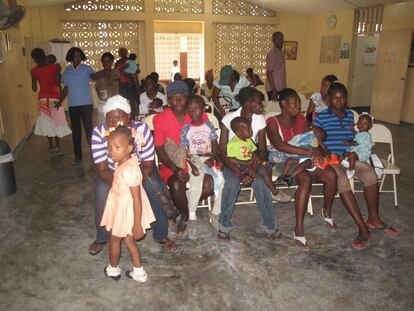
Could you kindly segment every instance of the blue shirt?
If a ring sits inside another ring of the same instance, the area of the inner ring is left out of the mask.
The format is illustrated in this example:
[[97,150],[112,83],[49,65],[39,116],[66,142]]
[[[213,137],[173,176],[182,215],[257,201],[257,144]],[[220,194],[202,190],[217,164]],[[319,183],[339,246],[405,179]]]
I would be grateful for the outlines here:
[[90,66],[80,63],[75,70],[72,64],[64,70],[63,77],[63,81],[64,85],[68,87],[68,103],[69,107],[74,107],[78,106],[91,105],[93,104],[93,100],[90,85],[89,87],[90,76],[94,71]]
[[350,146],[346,145],[345,141],[354,140],[354,117],[352,112],[349,108],[345,108],[343,119],[333,112],[328,108],[316,116],[313,122],[313,126],[320,128],[325,131],[326,137],[324,143],[330,152],[341,156],[348,150]]

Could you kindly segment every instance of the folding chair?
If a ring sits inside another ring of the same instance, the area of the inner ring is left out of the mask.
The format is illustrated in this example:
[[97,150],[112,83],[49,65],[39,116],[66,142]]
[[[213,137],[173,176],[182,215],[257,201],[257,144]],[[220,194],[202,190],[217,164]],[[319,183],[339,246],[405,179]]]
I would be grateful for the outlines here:
[[[394,193],[394,197],[395,207],[398,207],[397,192],[396,175],[399,175],[401,172],[400,168],[395,164],[394,152],[393,147],[393,140],[392,135],[389,129],[385,125],[379,124],[374,124],[370,131],[372,135],[372,139],[373,143],[381,143],[388,144],[390,148],[390,152],[387,159],[381,159],[384,166],[384,170],[379,189],[379,192],[390,192]],[[392,175],[393,181],[393,190],[383,190],[383,187],[386,175]]]

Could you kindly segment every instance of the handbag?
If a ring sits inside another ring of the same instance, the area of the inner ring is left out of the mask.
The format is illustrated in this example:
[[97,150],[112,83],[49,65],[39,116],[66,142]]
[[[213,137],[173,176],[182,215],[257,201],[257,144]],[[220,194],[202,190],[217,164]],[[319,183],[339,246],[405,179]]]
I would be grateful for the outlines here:
[[374,169],[378,179],[381,179],[383,175],[384,171],[384,165],[381,160],[377,154],[371,154],[370,158],[367,161]]
[[168,138],[167,138],[165,143],[164,145],[164,149],[171,161],[178,167],[182,169],[186,168],[185,167],[186,158],[187,154],[187,150],[185,146],[178,145],[172,140]]
[[175,219],[175,218],[177,214],[177,209],[172,200],[169,191],[165,185],[163,184],[161,192],[154,184],[151,180],[151,179],[145,176],[144,175],[144,179],[146,179],[149,183],[160,201],[160,205],[164,212],[168,220]]

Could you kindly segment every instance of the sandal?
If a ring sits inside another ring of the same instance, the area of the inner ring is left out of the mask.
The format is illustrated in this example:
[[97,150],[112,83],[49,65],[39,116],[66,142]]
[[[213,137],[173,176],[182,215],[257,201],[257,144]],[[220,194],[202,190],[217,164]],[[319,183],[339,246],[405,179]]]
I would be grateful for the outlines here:
[[94,256],[100,253],[104,248],[106,244],[106,242],[100,242],[94,241],[93,243],[89,245],[89,251],[88,251],[90,255]]
[[162,250],[163,250],[170,253],[174,253],[176,251],[177,247],[175,242],[167,237],[165,239],[161,241],[157,241],[160,245]]
[[360,251],[365,249],[369,246],[368,244],[368,240],[367,238],[363,238],[359,236],[357,238],[353,239],[351,243],[352,247],[353,248]]
[[294,232],[293,235],[293,236],[295,243],[296,246],[303,251],[307,252],[308,250],[309,252],[309,246],[307,242],[307,240],[305,236],[296,236]]
[[324,216],[324,212],[322,207],[321,212],[321,214],[320,215],[324,221],[328,229],[332,232],[336,232],[337,228],[336,224],[334,223],[333,218],[329,218]]
[[217,237],[220,241],[225,242],[229,242],[230,240],[230,234],[225,232],[219,231],[217,235]]
[[180,219],[180,221],[176,227],[176,231],[175,231],[177,235],[181,236],[185,234],[187,227],[187,222],[185,221],[181,221]]
[[397,236],[400,235],[401,231],[400,229],[395,228],[391,226],[386,225],[383,227],[375,227],[374,225],[367,223],[367,226],[370,231],[375,232],[379,232],[383,231],[385,234]]
[[280,231],[281,230],[277,230],[271,234],[270,235],[270,239],[274,242],[281,242],[284,236]]

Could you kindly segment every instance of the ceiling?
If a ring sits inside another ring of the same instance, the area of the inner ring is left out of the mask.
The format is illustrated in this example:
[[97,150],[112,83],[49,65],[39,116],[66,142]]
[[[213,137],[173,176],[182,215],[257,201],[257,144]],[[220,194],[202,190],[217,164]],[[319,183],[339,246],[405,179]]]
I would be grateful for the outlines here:
[[[386,4],[402,2],[401,0],[247,0],[251,2],[276,11],[293,13],[301,15],[318,15],[338,11],[380,4]],[[75,0],[25,0],[25,3],[29,6],[36,7],[49,6],[72,2]],[[413,2],[414,0],[408,0]]]

